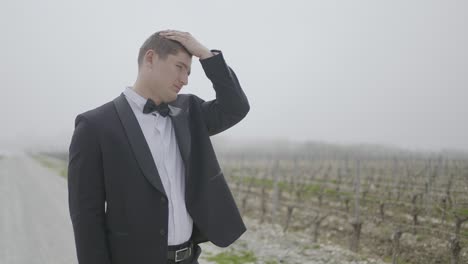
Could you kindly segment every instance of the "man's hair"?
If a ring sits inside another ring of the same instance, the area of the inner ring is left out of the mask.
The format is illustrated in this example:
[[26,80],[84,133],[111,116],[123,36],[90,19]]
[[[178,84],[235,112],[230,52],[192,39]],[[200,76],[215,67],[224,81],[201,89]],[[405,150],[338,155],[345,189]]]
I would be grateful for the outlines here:
[[159,35],[160,31],[158,31],[151,35],[143,44],[140,48],[138,58],[138,68],[142,66],[144,56],[148,50],[154,50],[158,54],[161,59],[165,60],[169,54],[176,55],[179,51],[183,51],[192,56],[192,55],[183,45],[176,41],[165,38]]

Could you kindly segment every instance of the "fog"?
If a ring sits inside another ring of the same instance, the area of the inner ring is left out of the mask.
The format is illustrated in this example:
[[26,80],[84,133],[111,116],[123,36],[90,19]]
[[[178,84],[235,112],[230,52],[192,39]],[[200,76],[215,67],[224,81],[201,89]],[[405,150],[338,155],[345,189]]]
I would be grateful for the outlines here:
[[[119,95],[136,78],[138,49],[148,36],[161,29],[176,29],[189,32],[208,48],[222,50],[226,61],[235,71],[251,105],[250,113],[241,123],[214,138],[237,141],[282,140],[294,142],[313,141],[344,144],[379,144],[411,149],[439,150],[446,149],[468,150],[468,36],[467,1],[175,1],[69,1],[59,0],[26,1],[4,1],[0,10],[1,45],[0,50],[1,91],[0,118],[0,149],[68,149],[76,115],[106,103]],[[216,95],[198,60],[194,57],[189,84],[180,92],[196,94],[208,101]]]

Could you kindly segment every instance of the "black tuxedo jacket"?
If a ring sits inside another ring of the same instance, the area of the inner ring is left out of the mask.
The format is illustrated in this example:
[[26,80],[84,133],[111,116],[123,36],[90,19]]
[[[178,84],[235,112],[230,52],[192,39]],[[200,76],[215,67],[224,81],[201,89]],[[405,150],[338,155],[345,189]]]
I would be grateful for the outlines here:
[[[135,116],[125,97],[123,93],[112,101],[97,108],[78,115],[75,121],[75,127],[69,150],[68,178],[69,208],[74,234],[78,260],[82,264],[154,264],[167,262],[168,201],[155,164],[146,141]],[[226,247],[235,241],[246,229],[217,160],[209,137],[227,129],[243,119],[249,110],[249,104],[233,70],[226,65],[222,52],[210,58],[200,61],[207,76],[211,81],[216,92],[216,99],[206,102],[194,95],[179,94],[176,101],[170,104],[170,115],[174,128],[180,152],[185,165],[186,184],[185,197],[186,207],[194,222],[192,237],[196,244],[209,241],[220,247]],[[200,247],[196,245],[195,259],[200,255]]]

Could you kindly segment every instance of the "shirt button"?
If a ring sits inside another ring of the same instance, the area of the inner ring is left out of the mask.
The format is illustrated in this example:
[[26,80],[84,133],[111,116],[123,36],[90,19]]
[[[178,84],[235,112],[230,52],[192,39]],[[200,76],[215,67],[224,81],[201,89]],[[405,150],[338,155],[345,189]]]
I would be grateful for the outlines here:
[[161,235],[165,235],[165,230],[163,229],[161,229],[160,232]]

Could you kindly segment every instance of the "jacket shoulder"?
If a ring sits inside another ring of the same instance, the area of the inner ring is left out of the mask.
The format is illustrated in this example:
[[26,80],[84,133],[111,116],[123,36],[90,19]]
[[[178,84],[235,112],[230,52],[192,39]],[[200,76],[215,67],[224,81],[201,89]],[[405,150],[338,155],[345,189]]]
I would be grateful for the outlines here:
[[204,101],[197,96],[193,94],[179,94],[174,102],[168,104],[170,104],[170,105],[184,109],[189,108],[191,103],[199,103]]
[[75,122],[75,124],[82,118],[86,119],[89,122],[96,124],[98,124],[105,120],[109,120],[108,116],[116,112],[112,101],[111,101],[104,104],[93,109],[88,110],[77,115]]

